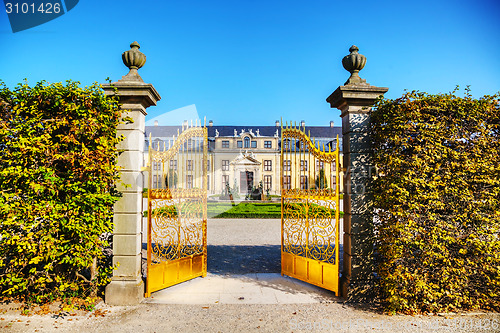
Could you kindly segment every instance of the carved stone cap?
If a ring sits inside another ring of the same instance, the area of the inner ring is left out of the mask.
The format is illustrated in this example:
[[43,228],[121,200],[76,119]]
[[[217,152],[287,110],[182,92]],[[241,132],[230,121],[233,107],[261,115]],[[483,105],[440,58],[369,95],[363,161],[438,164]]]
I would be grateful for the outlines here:
[[358,53],[359,49],[357,46],[353,45],[349,48],[350,54],[346,56],[342,59],[342,63],[344,68],[351,73],[351,75],[344,85],[367,85],[366,80],[362,79],[359,75],[359,71],[363,69],[366,63],[366,57],[363,55]]
[[389,88],[385,87],[377,87],[366,84],[364,85],[347,85],[338,87],[327,99],[327,101],[331,107],[341,110],[341,117],[348,107],[362,107],[358,112],[363,112],[363,109],[367,111],[375,103],[376,99],[388,91]]
[[144,66],[146,60],[146,56],[139,50],[140,46],[138,42],[134,41],[134,42],[130,44],[131,49],[122,53],[122,60],[125,65],[129,68],[129,73],[121,78],[118,82],[126,82],[130,81],[131,82],[135,81],[136,82],[144,82],[138,73],[138,69]]
[[146,109],[151,106],[155,106],[156,104],[161,98],[159,94],[152,84],[143,83],[137,84],[137,82],[129,82],[120,80],[120,81],[110,84],[101,84],[106,96],[107,95],[111,96],[118,95],[120,104],[126,105],[125,109],[140,109],[145,116],[147,114]]

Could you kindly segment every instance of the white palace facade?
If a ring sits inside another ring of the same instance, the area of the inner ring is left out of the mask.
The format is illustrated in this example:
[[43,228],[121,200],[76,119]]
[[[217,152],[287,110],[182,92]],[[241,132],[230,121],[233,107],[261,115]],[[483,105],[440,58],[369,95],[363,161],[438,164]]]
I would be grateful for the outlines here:
[[[281,171],[280,164],[281,152],[280,132],[281,127],[278,121],[272,126],[215,126],[211,120],[208,125],[208,157],[207,165],[208,169],[207,178],[209,195],[222,194],[226,188],[226,183],[241,194],[245,194],[254,187],[258,187],[262,181],[263,192],[272,195],[279,195],[281,191]],[[153,149],[162,149],[164,145],[168,147],[173,138],[182,128],[178,126],[146,126],[146,139],[144,153],[144,166],[147,162],[149,142],[150,137]],[[342,134],[341,127],[334,127],[332,121],[328,126],[305,126],[305,131],[314,138],[319,147],[324,146],[335,151],[337,135],[341,141]],[[165,186],[165,180],[155,175],[153,171],[153,188],[161,188]],[[300,187],[307,187],[309,183],[314,184],[314,179],[302,179]],[[321,166],[317,164],[309,166],[301,164],[301,168],[314,168],[317,175]],[[160,166],[154,165],[152,170],[160,168]],[[184,168],[180,165],[175,165],[175,168]]]

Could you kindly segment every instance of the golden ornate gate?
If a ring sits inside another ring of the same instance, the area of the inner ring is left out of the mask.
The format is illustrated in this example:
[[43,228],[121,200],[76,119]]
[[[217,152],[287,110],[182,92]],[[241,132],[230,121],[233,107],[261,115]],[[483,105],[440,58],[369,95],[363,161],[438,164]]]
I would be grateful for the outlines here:
[[206,232],[207,214],[207,130],[205,126],[191,123],[191,127],[184,130],[176,137],[158,142],[152,143],[150,137],[149,148],[148,227],[146,297],[150,296],[152,292],[201,276],[205,277],[207,272],[207,236]]
[[281,273],[335,292],[339,296],[339,204],[340,200],[339,157],[339,149],[338,136],[336,142],[317,142],[305,133],[305,129],[287,123],[281,126],[281,168],[282,172],[281,183],[282,230],[281,253]]

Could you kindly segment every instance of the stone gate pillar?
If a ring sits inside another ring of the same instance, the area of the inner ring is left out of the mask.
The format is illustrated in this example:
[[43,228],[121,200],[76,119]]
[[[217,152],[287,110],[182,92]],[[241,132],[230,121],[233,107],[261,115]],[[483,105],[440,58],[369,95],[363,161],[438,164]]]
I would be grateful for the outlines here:
[[139,51],[140,45],[136,42],[132,42],[130,50],[123,53],[122,58],[125,65],[131,70],[117,82],[102,85],[106,95],[118,95],[123,115],[133,119],[133,123],[118,125],[117,136],[123,135],[124,139],[117,147],[123,151],[118,158],[118,164],[121,168],[121,182],[116,185],[123,196],[115,203],[114,210],[113,253],[113,265],[118,264],[118,268],[114,270],[112,280],[105,290],[105,302],[112,305],[128,305],[140,303],[144,296],[144,288],[141,271],[141,254],[142,244],[141,235],[143,178],[141,172],[143,160],[146,108],[157,103],[160,96],[152,84],[144,83],[137,70],[146,63],[146,56]]
[[372,86],[359,76],[359,72],[364,66],[366,62],[366,57],[358,53],[359,49],[354,45],[349,49],[351,53],[342,59],[343,67],[352,74],[345,84],[337,88],[326,100],[332,107],[341,110],[343,140],[344,194],[343,202],[344,208],[343,222],[344,226],[343,244],[344,252],[341,285],[342,294],[344,298],[362,300],[363,292],[373,281],[373,273],[375,269],[373,258],[373,195],[370,182],[374,169],[372,161],[372,150],[369,132],[370,116],[369,111],[377,98],[387,92],[388,88]]

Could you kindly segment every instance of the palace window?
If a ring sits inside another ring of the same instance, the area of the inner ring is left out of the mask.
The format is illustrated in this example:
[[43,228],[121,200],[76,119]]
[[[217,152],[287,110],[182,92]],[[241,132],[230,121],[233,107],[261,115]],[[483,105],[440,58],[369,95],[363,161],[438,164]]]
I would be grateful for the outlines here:
[[283,176],[283,188],[286,189],[291,189],[291,176]]
[[243,147],[243,143],[240,139],[238,142],[237,140],[237,148],[242,148]]
[[158,140],[156,143],[156,149],[158,150],[162,150],[163,142],[162,140]]
[[251,148],[257,148],[257,141],[251,141]]
[[193,171],[193,167],[194,165],[193,160],[187,160],[186,169],[188,171]]
[[225,140],[223,141],[222,142],[222,148],[229,148],[229,141]]
[[307,160],[301,160],[300,163],[300,171],[308,171],[307,166]]
[[153,188],[161,188],[162,184],[161,177],[160,175],[153,175]]
[[272,141],[264,141],[264,148],[272,148]]
[[250,148],[250,139],[249,137],[245,137],[244,140],[244,148]]
[[186,178],[186,184],[188,189],[192,189],[193,187],[193,175],[187,175]]
[[264,177],[264,190],[271,190],[272,184],[272,176],[268,175],[267,175],[265,176]]
[[322,161],[317,160],[316,163],[316,171],[319,171],[320,169],[324,169],[324,162]]
[[222,171],[229,171],[229,160],[222,160]]
[[161,165],[162,165],[161,162],[157,162],[153,161],[153,170],[162,170]]
[[291,160],[284,160],[283,163],[283,170],[286,171],[291,171]]
[[210,171],[210,159],[207,159],[207,170]]
[[272,160],[264,160],[264,171],[272,171]]
[[210,175],[207,175],[207,190],[210,190]]
[[306,176],[301,176],[300,181],[300,189],[305,190],[303,189],[308,189],[308,177]]

